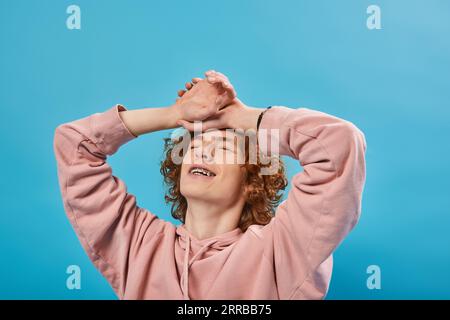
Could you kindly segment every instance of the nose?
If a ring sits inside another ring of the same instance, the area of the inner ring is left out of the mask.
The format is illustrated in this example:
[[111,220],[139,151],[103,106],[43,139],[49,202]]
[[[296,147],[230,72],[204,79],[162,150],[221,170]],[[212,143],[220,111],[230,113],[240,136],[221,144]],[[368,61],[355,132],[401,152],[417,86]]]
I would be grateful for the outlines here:
[[202,161],[209,162],[211,162],[214,158],[214,148],[211,147],[211,144],[203,144],[202,148],[197,148],[195,152],[195,157],[198,159],[202,159]]

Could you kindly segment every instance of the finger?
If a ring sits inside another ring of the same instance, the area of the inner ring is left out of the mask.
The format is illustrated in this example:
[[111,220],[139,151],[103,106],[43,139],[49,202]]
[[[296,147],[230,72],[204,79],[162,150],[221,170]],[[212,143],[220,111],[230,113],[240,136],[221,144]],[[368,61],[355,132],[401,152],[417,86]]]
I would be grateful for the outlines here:
[[237,97],[237,94],[233,86],[231,85],[230,87],[226,88],[227,94],[231,99],[233,99]]
[[221,84],[223,87],[223,88],[228,89],[230,89],[232,87],[231,83],[230,83],[227,81],[222,81]]
[[217,80],[217,72],[214,70],[210,70],[206,72],[205,73],[205,74],[207,81],[211,83],[215,83]]
[[216,83],[217,82],[217,78],[213,75],[210,75],[206,77],[207,81],[212,84]]
[[209,83],[218,85],[222,87],[223,89],[233,91],[234,89],[228,78],[223,74],[219,72],[213,72],[207,74],[207,79]]
[[[223,121],[219,118],[215,119],[213,119],[204,121],[201,123],[202,127],[201,126],[202,132],[203,132],[207,130],[216,129],[220,129],[224,128],[224,126]],[[193,132],[194,130],[194,123],[183,120],[177,120],[177,125],[184,127],[187,131]]]
[[183,127],[187,130],[190,131],[194,131],[194,124],[185,120],[179,120],[176,122],[178,126],[182,126]]
[[189,82],[185,83],[185,87],[188,91],[189,90],[193,87],[193,84]]
[[222,88],[226,90],[227,95],[231,97],[232,98],[236,97],[236,93],[234,88],[230,81],[229,81],[228,77],[223,74],[219,72],[217,72],[217,84],[222,86]]
[[228,77],[222,73],[221,72],[217,72],[216,70],[215,75],[216,77],[221,78],[227,81],[229,81]]
[[197,77],[192,79],[192,83],[195,84],[202,80],[202,78]]
[[182,97],[186,91],[187,90],[179,90],[177,93],[179,97]]
[[207,119],[202,123],[203,127],[202,130],[204,131],[214,129],[220,129],[227,128],[227,124],[226,117],[227,119],[227,114],[225,110],[222,110],[217,112],[214,116]]
[[223,121],[219,118],[217,119],[213,119],[204,121],[203,123],[202,130],[205,131],[213,129],[220,129],[224,128]]
[[222,73],[212,70],[205,72],[207,81],[212,84],[216,85],[219,90],[219,93],[224,96],[218,99],[216,103],[220,108],[224,106],[226,100],[234,99],[237,95],[235,90],[233,86],[229,80],[227,76]]
[[232,98],[236,97],[236,93],[234,88],[232,84],[228,82],[218,82],[214,85],[218,86],[220,94],[224,94]]
[[219,104],[219,100],[222,99],[227,101],[227,103],[231,103],[232,100],[236,98],[237,95],[236,92],[231,84],[225,88],[220,84],[214,84],[219,87],[218,88],[219,92],[219,96],[216,100],[216,104]]
[[216,72],[215,77],[217,80],[217,82],[221,84],[224,88],[228,88],[232,87],[232,86],[228,78],[228,77],[223,74],[219,72]]
[[225,96],[227,95],[220,95],[216,98],[215,102],[215,106],[216,104],[217,108],[222,109],[224,107],[226,100],[227,100],[229,99]]

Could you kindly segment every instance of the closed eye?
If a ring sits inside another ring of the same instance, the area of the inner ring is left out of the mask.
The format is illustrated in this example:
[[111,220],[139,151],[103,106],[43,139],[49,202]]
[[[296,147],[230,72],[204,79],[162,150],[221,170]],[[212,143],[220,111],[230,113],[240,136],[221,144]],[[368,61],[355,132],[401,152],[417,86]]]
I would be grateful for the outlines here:
[[226,151],[235,152],[234,148],[229,146],[222,146],[222,147],[221,149]]

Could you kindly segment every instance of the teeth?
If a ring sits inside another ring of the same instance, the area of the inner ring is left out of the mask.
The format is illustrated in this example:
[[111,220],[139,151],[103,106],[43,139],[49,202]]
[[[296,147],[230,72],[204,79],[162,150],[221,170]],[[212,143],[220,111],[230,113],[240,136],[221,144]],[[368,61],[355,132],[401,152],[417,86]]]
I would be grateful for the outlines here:
[[192,174],[208,176],[214,176],[214,174],[208,170],[201,168],[193,168],[191,171]]

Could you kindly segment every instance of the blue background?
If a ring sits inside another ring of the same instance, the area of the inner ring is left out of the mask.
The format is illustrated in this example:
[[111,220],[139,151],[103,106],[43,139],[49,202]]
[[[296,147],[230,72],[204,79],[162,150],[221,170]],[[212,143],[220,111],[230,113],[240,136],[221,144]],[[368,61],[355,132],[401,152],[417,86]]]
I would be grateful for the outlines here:
[[[54,129],[59,124],[105,110],[117,103],[133,108],[168,105],[174,101],[178,89],[189,79],[211,68],[222,71],[231,78],[243,102],[260,107],[275,104],[316,109],[350,120],[365,132],[367,141],[367,182],[364,194],[362,220],[335,254],[335,267],[328,299],[450,298],[450,196],[449,136],[450,118],[450,1],[380,1],[263,1],[259,0],[133,1],[34,1],[0,0],[0,90],[2,153],[1,161],[0,298],[116,299],[113,292],[85,255],[64,213],[58,186],[52,146]],[[141,205],[169,220],[169,208],[164,204],[159,165],[165,131],[142,137],[125,146],[111,160],[115,174],[125,180]],[[82,290],[66,289],[66,267],[73,263],[82,268]],[[369,290],[366,286],[366,267],[373,264],[380,265],[382,274],[382,290]],[[66,29],[66,9],[71,3],[81,7],[82,30]],[[366,8],[371,4],[380,5],[382,12],[382,30],[368,30]],[[294,161],[288,161],[290,177],[300,168]]]

